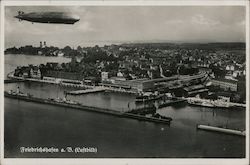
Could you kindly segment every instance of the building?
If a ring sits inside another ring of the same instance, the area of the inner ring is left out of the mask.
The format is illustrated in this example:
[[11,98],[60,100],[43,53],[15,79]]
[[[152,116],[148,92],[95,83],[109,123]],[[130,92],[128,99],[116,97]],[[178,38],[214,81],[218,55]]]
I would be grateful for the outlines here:
[[18,67],[15,69],[14,76],[26,78],[29,78],[30,76],[30,67],[26,66],[22,66],[24,67]]
[[30,73],[30,77],[33,78],[37,79],[41,79],[42,75],[41,77],[41,72],[39,68],[38,67],[34,67],[32,68],[31,66]]
[[237,91],[237,82],[233,80],[223,79],[212,79],[211,81],[213,85],[218,86],[223,89],[226,90]]
[[142,92],[152,90],[154,87],[154,82],[150,81],[149,81],[146,79],[134,79],[136,80],[131,80],[127,81],[128,83],[128,85],[130,85],[132,89],[136,89],[138,92]]
[[200,84],[199,85],[195,85],[183,88],[183,89],[184,96],[188,97],[193,96],[199,95],[198,94],[202,96],[206,96],[208,94],[208,90],[204,85]]
[[109,77],[108,76],[108,72],[101,72],[101,80],[103,81],[107,81]]
[[154,83],[154,82],[150,80],[146,79],[141,79],[129,80],[121,79],[116,77],[112,77],[111,79],[110,77],[110,83],[107,83],[103,82],[102,85],[105,86],[117,88],[122,89],[128,89],[137,92],[141,92],[150,91],[155,88]]
[[59,71],[48,70],[48,71],[43,74],[43,76],[47,77],[51,77],[65,79],[76,80],[80,80],[82,81],[85,77],[80,73],[71,72]]

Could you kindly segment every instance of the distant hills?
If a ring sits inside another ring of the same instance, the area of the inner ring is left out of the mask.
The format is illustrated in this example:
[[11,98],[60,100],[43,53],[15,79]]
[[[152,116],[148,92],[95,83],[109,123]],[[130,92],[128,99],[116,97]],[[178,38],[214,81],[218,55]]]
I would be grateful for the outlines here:
[[[247,43],[239,42],[232,42],[204,43],[173,43],[155,42],[149,43],[151,42],[145,43],[147,42],[141,43],[134,43],[130,42],[132,43],[115,44],[111,44],[110,46],[115,45],[127,48],[135,48],[156,49],[170,49],[168,50],[175,49],[188,49],[192,50],[193,49],[214,50],[245,50],[246,44]],[[41,54],[39,55],[53,56],[57,56],[59,52],[60,53],[64,53],[65,55],[70,54],[67,52],[75,51],[77,50],[73,50],[68,46],[64,47],[66,48],[61,49],[57,47],[53,47],[53,46],[41,48],[39,47],[34,47],[30,45],[26,45],[19,48],[14,47],[5,49],[5,54],[21,54],[36,55]],[[65,49],[68,48],[69,50]]]
[[131,43],[121,44],[122,46],[127,47],[140,47],[151,48],[168,49],[228,49],[226,50],[235,49],[245,49],[246,45],[246,43],[242,42],[220,42],[216,43],[216,42],[214,43]]

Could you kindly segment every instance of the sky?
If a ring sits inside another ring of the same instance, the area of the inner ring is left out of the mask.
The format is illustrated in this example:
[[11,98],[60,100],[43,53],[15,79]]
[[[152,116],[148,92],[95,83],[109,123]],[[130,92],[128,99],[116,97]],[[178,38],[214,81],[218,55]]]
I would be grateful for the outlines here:
[[[40,41],[46,41],[47,46],[57,46],[62,48],[68,45],[72,47],[83,46],[90,46],[116,43],[139,42],[245,42],[245,6],[146,6],[59,6],[5,6],[5,48],[16,46],[17,47],[28,45],[39,46]],[[32,23],[25,21],[19,21],[14,17],[18,11],[31,12],[62,11],[77,14],[81,20],[73,25]]]

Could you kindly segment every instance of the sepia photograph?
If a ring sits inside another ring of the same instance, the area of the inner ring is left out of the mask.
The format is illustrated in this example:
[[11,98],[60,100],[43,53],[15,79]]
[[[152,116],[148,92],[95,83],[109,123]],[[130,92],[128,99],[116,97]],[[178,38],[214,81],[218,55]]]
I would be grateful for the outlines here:
[[248,100],[248,61],[247,57],[249,49],[248,26],[249,13],[246,1],[230,5],[225,3],[209,5],[205,3],[199,5],[190,3],[183,5],[156,4],[152,1],[146,5],[126,3],[74,3],[70,4],[48,3],[2,3],[1,41],[3,46],[1,50],[1,61],[4,66],[3,76],[3,111],[2,115],[3,159],[22,158],[99,158],[127,158],[147,158],[151,160],[159,159],[166,163],[168,158],[181,159],[188,158],[197,159],[238,160],[245,163],[248,156]]

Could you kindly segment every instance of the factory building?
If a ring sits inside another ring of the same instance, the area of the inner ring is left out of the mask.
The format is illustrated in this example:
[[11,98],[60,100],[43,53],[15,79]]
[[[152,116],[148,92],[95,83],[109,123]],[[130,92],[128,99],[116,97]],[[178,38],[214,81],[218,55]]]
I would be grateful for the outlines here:
[[237,91],[237,81],[230,80],[226,79],[212,79],[211,81],[214,86],[218,86],[223,89],[226,90]]

